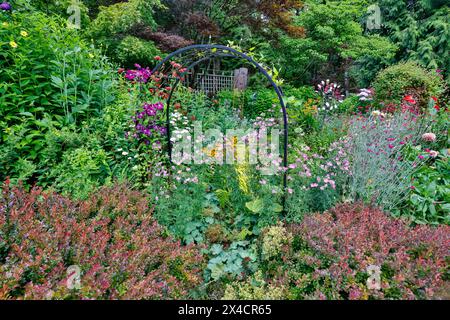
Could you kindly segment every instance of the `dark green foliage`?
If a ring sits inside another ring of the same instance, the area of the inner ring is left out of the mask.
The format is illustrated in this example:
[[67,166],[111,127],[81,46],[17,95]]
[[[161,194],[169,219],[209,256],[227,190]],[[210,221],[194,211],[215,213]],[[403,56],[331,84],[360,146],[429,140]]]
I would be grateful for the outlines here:
[[37,12],[35,13],[17,13],[10,17],[1,17],[0,39],[1,53],[4,59],[0,59],[0,143],[0,179],[10,174],[14,180],[19,179],[32,183],[36,182],[41,174],[46,171],[47,162],[58,159],[46,157],[45,152],[49,132],[59,131],[64,126],[68,126],[64,131],[100,115],[104,107],[115,99],[115,93],[113,89],[116,84],[112,67],[100,52],[84,41],[76,31],[66,28],[64,20]]
[[80,38],[79,34],[73,30],[65,28],[65,21],[58,18],[52,18],[40,13],[27,14],[15,14],[11,20],[1,19],[7,24],[0,27],[0,44],[2,48],[0,64],[0,103],[3,107],[0,111],[1,118],[10,125],[22,122],[23,118],[30,117],[40,120],[45,115],[50,115],[58,120],[72,123],[77,120],[82,120],[91,115],[113,100],[113,96],[107,93],[113,83],[111,78],[112,68],[99,52]]
[[398,57],[403,60],[413,60],[430,69],[443,69],[445,73],[445,77],[449,82],[450,71],[450,27],[450,9],[448,6],[448,1],[441,1],[423,0],[419,1],[395,0],[383,0],[377,2],[382,11],[383,23],[386,26],[382,33],[390,37],[394,43],[398,44],[401,50]]
[[401,214],[411,218],[415,222],[421,224],[445,224],[450,225],[450,164],[446,156],[437,160],[433,165],[425,166],[414,175],[414,189],[411,194],[405,202],[405,207],[399,211]]
[[304,27],[306,31],[306,37],[297,39],[285,35],[281,35],[278,42],[261,48],[271,60],[276,61],[278,65],[283,66],[282,72],[284,77],[295,84],[304,84],[312,81],[316,82],[328,78],[344,84],[344,74],[353,66],[354,75],[358,73],[359,68],[367,68],[366,61],[373,61],[371,70],[364,70],[365,76],[360,79],[358,74],[356,80],[365,81],[376,73],[382,65],[386,65],[394,56],[397,47],[384,38],[374,35],[364,35],[361,23],[367,3],[366,1],[329,1],[325,2],[317,1],[306,1],[307,10],[301,11],[296,20],[297,25]]
[[140,0],[132,0],[130,1],[117,3],[106,7],[100,7],[100,11],[96,17],[91,23],[85,33],[85,36],[95,40],[97,44],[105,47],[107,55],[117,62],[126,67],[131,67],[135,63],[139,63],[145,66],[150,66],[154,64],[153,56],[161,54],[153,42],[135,37],[134,35],[139,33],[138,31],[144,29],[154,31],[157,26],[154,17],[154,9],[161,8],[161,4],[159,0],[146,1]]
[[154,42],[142,40],[136,37],[128,36],[123,38],[117,46],[114,51],[113,56],[118,63],[122,66],[130,68],[136,63],[142,66],[151,66],[155,65],[154,57],[162,55],[161,51],[155,46]]

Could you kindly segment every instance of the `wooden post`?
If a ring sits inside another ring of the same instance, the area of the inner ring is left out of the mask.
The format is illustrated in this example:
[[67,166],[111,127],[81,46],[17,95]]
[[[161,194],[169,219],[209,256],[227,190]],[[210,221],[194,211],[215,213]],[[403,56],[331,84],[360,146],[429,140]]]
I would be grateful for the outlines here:
[[242,91],[246,89],[248,80],[248,69],[246,68],[241,68],[234,71],[234,89],[237,90]]

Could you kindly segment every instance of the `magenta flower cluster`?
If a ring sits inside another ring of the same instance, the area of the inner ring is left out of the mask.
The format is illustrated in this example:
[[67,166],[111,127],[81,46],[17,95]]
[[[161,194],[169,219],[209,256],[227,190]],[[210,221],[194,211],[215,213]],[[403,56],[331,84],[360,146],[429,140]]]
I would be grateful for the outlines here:
[[164,108],[163,102],[158,102],[153,104],[145,103],[140,111],[137,112],[133,119],[135,126],[135,132],[133,137],[137,139],[144,139],[145,144],[150,144],[149,137],[153,136],[153,137],[167,134],[167,128],[164,126],[158,124],[160,116]]
[[164,109],[164,106],[162,102],[158,102],[154,104],[145,103],[143,106],[143,111],[138,113],[137,117],[141,119],[145,117],[146,116],[157,116],[155,115],[160,111]]
[[0,5],[0,10],[6,11],[10,11],[12,9],[11,5],[7,2],[2,2]]
[[140,64],[135,64],[136,69],[131,70],[127,70],[125,74],[125,77],[127,80],[134,81],[142,83],[147,83],[150,78],[152,74],[149,68],[144,68],[139,65]]

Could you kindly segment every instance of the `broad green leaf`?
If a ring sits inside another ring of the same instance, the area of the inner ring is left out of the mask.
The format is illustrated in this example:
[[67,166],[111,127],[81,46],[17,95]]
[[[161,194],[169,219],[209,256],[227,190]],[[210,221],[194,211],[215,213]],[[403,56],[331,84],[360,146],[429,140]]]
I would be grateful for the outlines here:
[[262,200],[263,199],[258,198],[254,200],[246,203],[246,208],[252,212],[255,213],[259,213],[263,210],[264,204]]

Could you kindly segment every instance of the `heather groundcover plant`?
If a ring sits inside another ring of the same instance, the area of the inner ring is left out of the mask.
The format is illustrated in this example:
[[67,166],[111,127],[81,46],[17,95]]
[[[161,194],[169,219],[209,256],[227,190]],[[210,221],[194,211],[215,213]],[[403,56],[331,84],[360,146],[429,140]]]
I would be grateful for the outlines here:
[[[214,317],[214,310],[227,305],[229,315],[275,315],[277,302],[263,300],[450,300],[450,144],[448,8],[447,1],[286,0],[262,1],[74,0],[51,1],[0,0],[0,300],[164,300],[168,314]],[[205,300],[215,300],[218,308],[207,309]],[[224,300],[258,300],[250,303],[236,301],[229,305]],[[192,300],[201,300],[199,309],[192,308]],[[172,308],[172,303],[182,303],[182,309]]]

